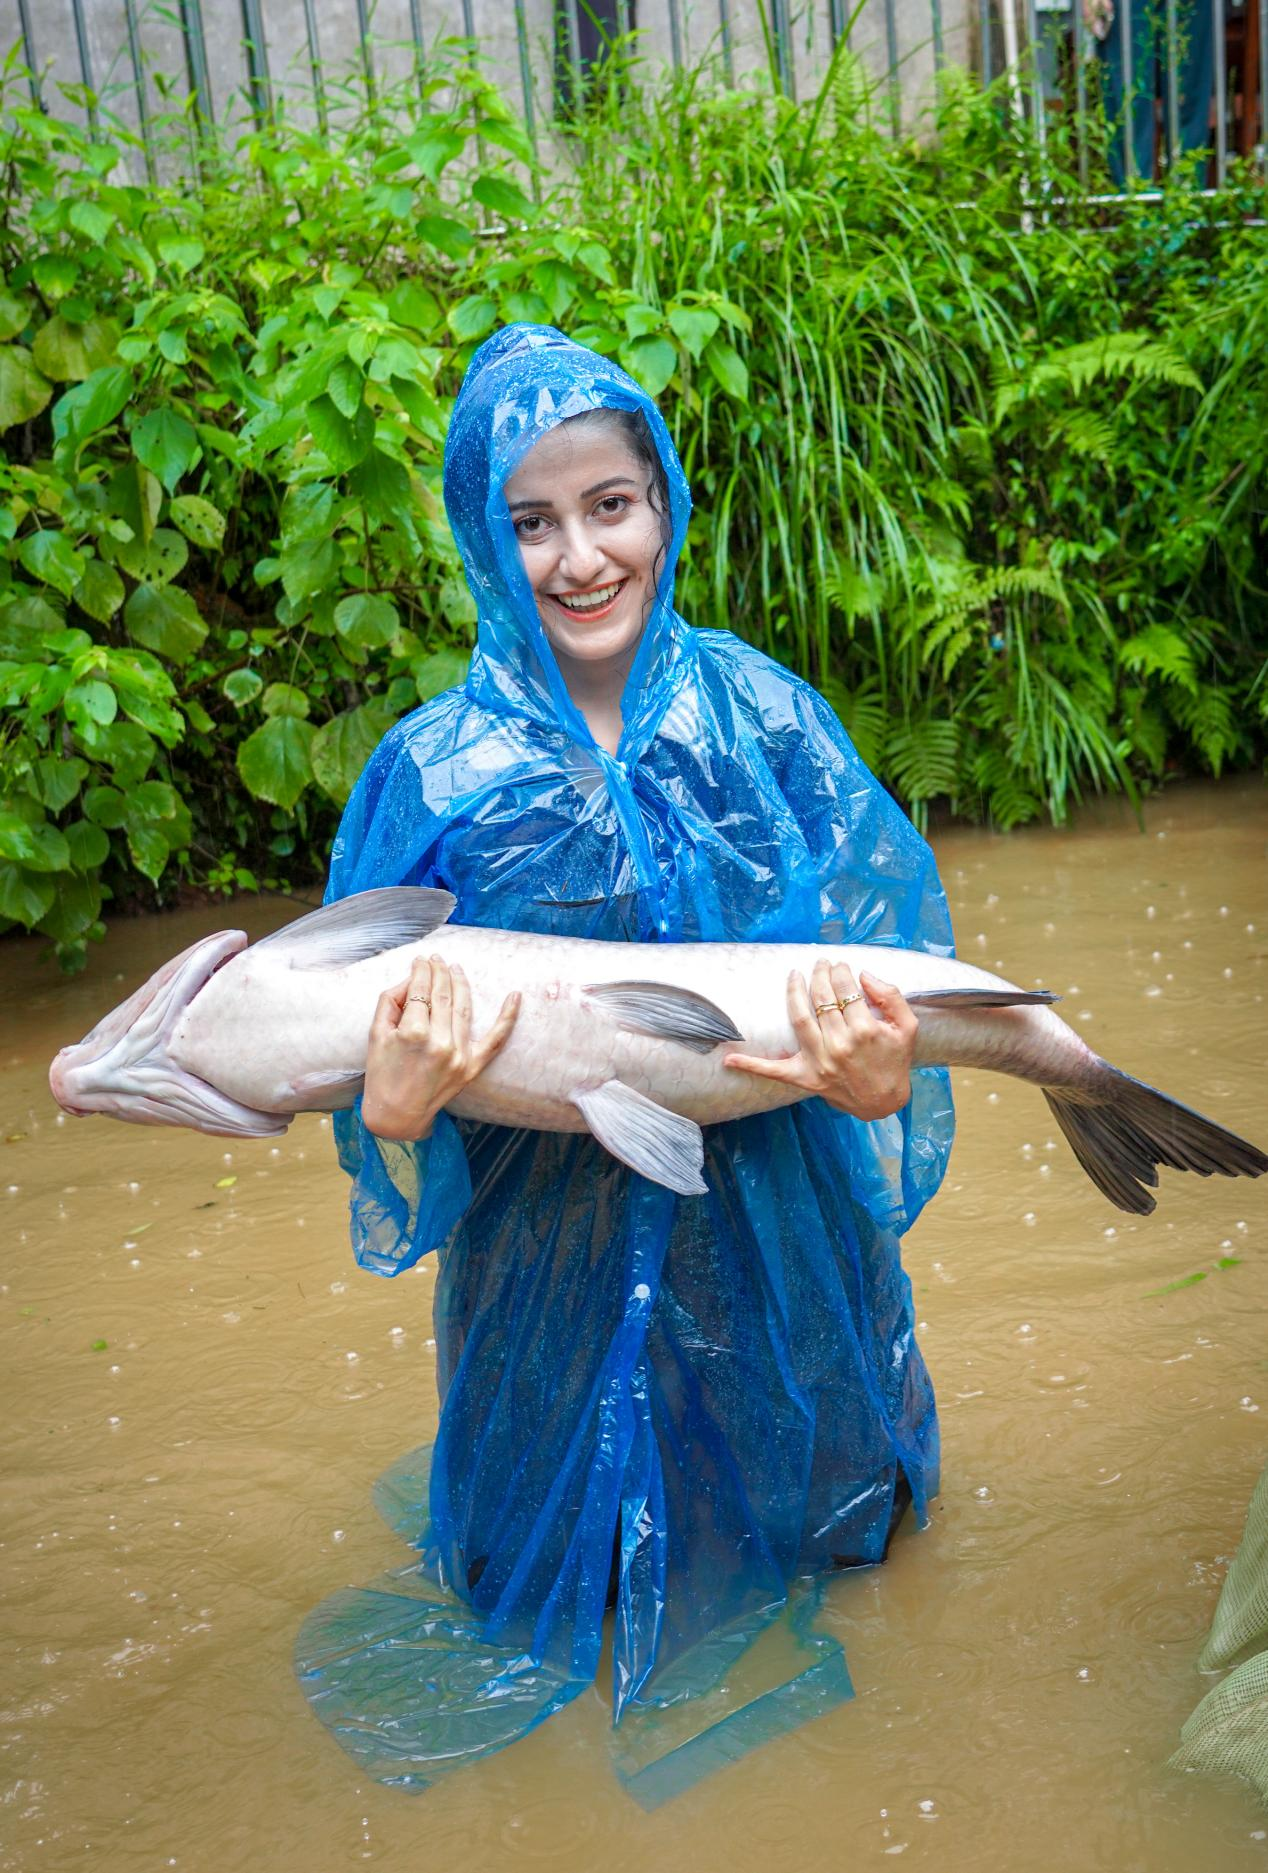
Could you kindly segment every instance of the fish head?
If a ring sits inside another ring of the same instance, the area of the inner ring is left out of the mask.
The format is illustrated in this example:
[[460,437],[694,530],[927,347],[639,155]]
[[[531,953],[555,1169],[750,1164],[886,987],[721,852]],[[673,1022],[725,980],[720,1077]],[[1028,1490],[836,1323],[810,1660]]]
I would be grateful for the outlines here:
[[286,1131],[287,1117],[256,1111],[232,1099],[169,1059],[166,1044],[184,1011],[219,968],[247,946],[248,938],[243,931],[225,931],[203,938],[169,961],[132,995],[103,1018],[80,1042],[62,1049],[50,1065],[49,1082],[53,1097],[64,1112],[77,1117],[100,1113],[134,1123],[183,1126],[214,1133],[241,1136],[264,1136]]

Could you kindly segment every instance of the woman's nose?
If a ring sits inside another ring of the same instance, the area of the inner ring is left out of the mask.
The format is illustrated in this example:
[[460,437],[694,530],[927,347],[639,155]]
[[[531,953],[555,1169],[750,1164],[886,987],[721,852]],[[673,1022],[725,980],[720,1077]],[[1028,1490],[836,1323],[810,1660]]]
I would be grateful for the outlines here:
[[593,580],[602,568],[605,556],[601,547],[587,532],[584,527],[564,527],[559,564],[560,573],[573,584],[582,585]]

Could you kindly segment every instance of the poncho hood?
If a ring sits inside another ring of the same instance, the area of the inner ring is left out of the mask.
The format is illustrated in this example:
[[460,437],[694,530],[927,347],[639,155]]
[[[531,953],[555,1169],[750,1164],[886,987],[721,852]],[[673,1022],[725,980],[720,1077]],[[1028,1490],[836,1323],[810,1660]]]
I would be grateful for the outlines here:
[[[489,711],[526,718],[588,749],[596,747],[586,721],[570,698],[538,615],[504,492],[505,483],[532,447],[550,430],[570,418],[598,409],[638,412],[645,418],[662,466],[669,493],[670,538],[653,605],[622,698],[624,732],[618,755],[628,761],[646,743],[692,660],[691,632],[674,611],[674,577],[692,505],[688,485],[668,430],[652,399],[619,367],[551,327],[520,323],[503,328],[482,344],[470,361],[452,416],[445,453],[444,490],[446,508],[478,614],[478,636],[467,691]],[[610,758],[596,748],[601,766]]]

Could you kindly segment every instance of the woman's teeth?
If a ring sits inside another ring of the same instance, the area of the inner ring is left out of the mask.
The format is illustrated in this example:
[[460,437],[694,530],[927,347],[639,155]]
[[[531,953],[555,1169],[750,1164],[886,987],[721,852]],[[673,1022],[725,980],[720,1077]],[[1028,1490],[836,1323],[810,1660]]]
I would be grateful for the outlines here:
[[569,611],[583,613],[603,608],[616,596],[624,581],[617,582],[584,594],[574,595],[553,594],[557,601]]

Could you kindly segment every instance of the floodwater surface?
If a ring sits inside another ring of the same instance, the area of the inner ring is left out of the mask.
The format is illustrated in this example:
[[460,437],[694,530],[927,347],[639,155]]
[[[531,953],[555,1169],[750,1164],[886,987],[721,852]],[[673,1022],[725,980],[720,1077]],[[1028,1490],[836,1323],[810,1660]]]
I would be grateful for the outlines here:
[[[302,1117],[280,1141],[236,1141],[57,1116],[44,1081],[49,1058],[194,937],[240,922],[259,935],[294,912],[275,901],[117,923],[78,980],[61,980],[33,942],[4,944],[0,1097],[5,1488],[0,1565],[7,1609],[0,1709],[0,1868],[182,1868],[187,1873],[318,1873],[356,1865],[487,1873],[549,1863],[559,1873],[644,1873],[650,1868],[806,1873],[892,1864],[954,1872],[1230,1873],[1265,1864],[1268,1817],[1243,1785],[1177,1777],[1165,1767],[1180,1725],[1208,1685],[1195,1664],[1265,1451],[1268,1184],[1164,1174],[1158,1213],[1142,1220],[1113,1212],[1077,1168],[1036,1090],[979,1072],[957,1075],[960,1128],[946,1186],[907,1243],[922,1342],[941,1400],[944,1486],[928,1531],[903,1530],[885,1567],[831,1583],[824,1619],[845,1646],[857,1698],[645,1814],[613,1778],[604,1691],[596,1688],[516,1747],[415,1797],[366,1782],[309,1712],[291,1675],[295,1629],[321,1598],[409,1558],[370,1507],[371,1480],[436,1426],[430,1271],[384,1281],[354,1268],[328,1120]],[[1255,782],[1173,788],[1147,806],[1144,832],[1119,804],[1086,811],[1073,831],[948,832],[935,841],[965,958],[1064,993],[1063,1011],[1107,1058],[1264,1143],[1268,798]]]

